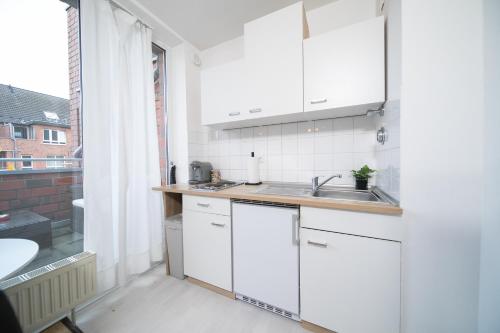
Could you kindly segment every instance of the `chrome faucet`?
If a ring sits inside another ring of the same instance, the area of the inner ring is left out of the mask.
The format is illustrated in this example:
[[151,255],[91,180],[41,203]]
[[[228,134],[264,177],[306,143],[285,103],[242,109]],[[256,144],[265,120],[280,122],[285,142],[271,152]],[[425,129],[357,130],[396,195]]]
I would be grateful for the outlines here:
[[319,189],[322,186],[332,179],[335,178],[342,178],[342,175],[340,174],[335,174],[331,176],[324,181],[319,184],[318,185],[319,177],[321,176],[316,176],[312,178],[312,194],[314,195]]

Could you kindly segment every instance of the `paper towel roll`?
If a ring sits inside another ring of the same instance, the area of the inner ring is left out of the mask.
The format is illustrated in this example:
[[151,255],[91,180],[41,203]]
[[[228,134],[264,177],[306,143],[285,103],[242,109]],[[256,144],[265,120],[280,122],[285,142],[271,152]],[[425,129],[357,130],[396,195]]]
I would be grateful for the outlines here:
[[254,156],[253,152],[249,158],[248,156],[247,165],[247,174],[248,178],[247,183],[252,184],[256,184],[260,183],[259,166],[259,158]]

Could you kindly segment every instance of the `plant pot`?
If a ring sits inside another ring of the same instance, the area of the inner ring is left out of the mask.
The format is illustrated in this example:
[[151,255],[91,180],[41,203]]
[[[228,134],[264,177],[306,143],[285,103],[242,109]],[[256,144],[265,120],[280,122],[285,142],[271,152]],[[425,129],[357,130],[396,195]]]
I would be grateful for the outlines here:
[[356,187],[355,185],[356,190],[367,190],[368,186],[368,179],[356,179]]

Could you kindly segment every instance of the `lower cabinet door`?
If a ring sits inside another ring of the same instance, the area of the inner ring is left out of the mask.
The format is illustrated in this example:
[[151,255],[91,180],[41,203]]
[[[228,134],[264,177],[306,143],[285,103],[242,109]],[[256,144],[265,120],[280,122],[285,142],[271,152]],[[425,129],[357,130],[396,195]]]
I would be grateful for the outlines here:
[[400,331],[400,243],[397,242],[330,232],[301,228],[300,235],[301,242],[300,251],[301,315],[301,319],[323,327],[339,333],[396,333]]
[[231,249],[231,220],[229,216],[197,212],[188,210],[183,210],[183,236],[184,266],[185,274],[196,279],[200,280],[232,292],[232,268],[231,264],[232,260]]

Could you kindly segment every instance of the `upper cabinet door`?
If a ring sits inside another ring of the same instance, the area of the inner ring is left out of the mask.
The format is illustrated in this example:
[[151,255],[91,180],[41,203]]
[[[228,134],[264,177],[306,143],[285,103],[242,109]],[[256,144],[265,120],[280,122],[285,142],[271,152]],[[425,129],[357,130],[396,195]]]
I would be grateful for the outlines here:
[[266,117],[294,113],[303,112],[303,60],[302,43],[307,29],[302,1],[245,24],[244,29],[245,58],[247,87],[246,93],[247,111],[251,118]]
[[244,90],[243,86],[244,80],[244,67],[243,60],[238,60],[226,64],[202,70],[201,73],[201,88],[202,124],[205,125],[217,124],[241,120],[247,115],[244,100]]
[[304,40],[304,111],[314,111],[383,103],[385,99],[385,57],[384,34],[384,16],[376,18],[335,30]]

